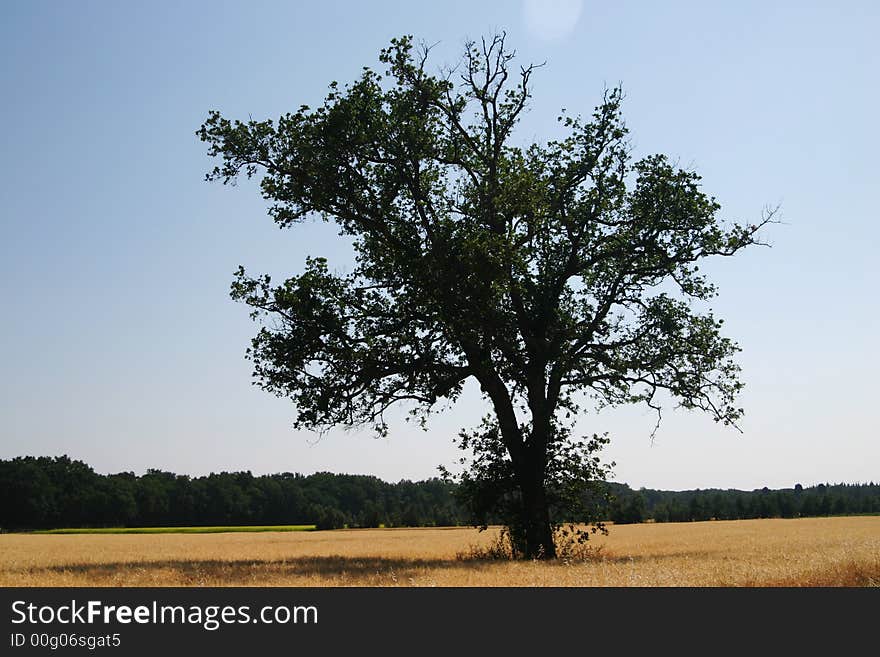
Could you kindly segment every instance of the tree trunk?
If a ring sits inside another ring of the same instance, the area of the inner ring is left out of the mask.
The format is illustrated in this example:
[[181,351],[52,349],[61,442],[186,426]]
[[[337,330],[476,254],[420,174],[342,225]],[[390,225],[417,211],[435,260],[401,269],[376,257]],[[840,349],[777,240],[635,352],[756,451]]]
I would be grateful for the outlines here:
[[532,430],[523,452],[524,461],[520,470],[520,482],[523,504],[523,513],[522,524],[524,531],[523,550],[525,558],[534,559],[556,559],[556,552],[546,491],[547,458],[547,448],[552,432],[552,411],[543,395],[544,391],[543,377],[535,383],[530,393],[529,405],[532,412]]
[[528,559],[556,559],[556,552],[545,488],[544,475],[544,467],[535,467],[541,464],[532,463],[520,473],[519,482],[523,502],[521,524],[522,535],[519,541],[523,556]]
[[[480,379],[481,387],[489,396],[493,403],[503,441],[513,462],[516,482],[523,501],[518,526],[509,526],[514,549],[530,559],[556,559],[556,553],[545,486],[545,479],[547,463],[547,447],[552,431],[553,407],[543,397],[543,384],[539,381],[534,387],[535,392],[530,402],[533,418],[532,431],[528,441],[524,441],[522,432],[518,424],[509,392],[498,375],[493,373],[492,377],[486,374]],[[473,357],[477,361],[478,354]]]

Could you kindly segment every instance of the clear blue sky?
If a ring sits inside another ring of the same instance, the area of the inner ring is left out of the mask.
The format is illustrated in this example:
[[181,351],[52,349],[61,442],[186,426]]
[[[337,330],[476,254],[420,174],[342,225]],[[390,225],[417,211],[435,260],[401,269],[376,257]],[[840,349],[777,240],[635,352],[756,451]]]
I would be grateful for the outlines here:
[[394,36],[409,33],[436,46],[436,63],[453,63],[464,39],[505,29],[523,61],[548,62],[535,76],[535,101],[519,137],[542,140],[555,134],[558,109],[589,114],[606,85],[623,84],[627,97],[624,110],[637,156],[661,151],[700,172],[727,219],[756,220],[765,205],[781,204],[784,223],[766,232],[773,245],[712,266],[722,294],[713,306],[741,345],[746,413],[741,435],[694,414],[669,412],[652,445],[653,415],[637,408],[584,416],[578,425],[584,432],[609,431],[617,481],[658,488],[791,486],[795,483],[880,481],[880,452],[876,416],[878,337],[880,130],[880,6],[875,2],[606,2],[484,3],[42,2],[5,0],[0,7],[0,295],[0,457],[69,454],[104,472],[158,468],[193,474],[227,470],[372,473],[389,480],[429,477],[457,457],[449,437],[482,415],[474,393],[423,433],[400,422],[386,441],[342,431],[321,438],[290,429],[294,408],[252,386],[243,351],[256,328],[227,293],[236,266],[283,275],[299,271],[306,255],[323,255],[342,268],[351,257],[325,225],[277,231],[254,184],[228,188],[202,182],[210,163],[194,132],[211,108],[233,117],[270,117],[322,98],[330,80],[351,81]]

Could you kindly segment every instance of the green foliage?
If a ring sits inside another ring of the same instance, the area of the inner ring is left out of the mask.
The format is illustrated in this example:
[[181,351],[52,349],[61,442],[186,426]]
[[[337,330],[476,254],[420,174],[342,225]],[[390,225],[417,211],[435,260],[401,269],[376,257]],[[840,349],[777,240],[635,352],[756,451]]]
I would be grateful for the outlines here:
[[644,497],[641,494],[638,493],[628,496],[624,501],[616,500],[611,509],[611,520],[616,524],[625,524],[640,523],[646,519],[646,505]]
[[[741,386],[734,342],[721,334],[722,322],[701,305],[717,293],[698,265],[709,256],[730,256],[753,243],[772,214],[755,223],[723,225],[716,216],[720,205],[702,191],[698,174],[677,168],[662,154],[633,161],[621,112],[622,91],[612,88],[589,118],[559,117],[567,136],[545,143],[520,144],[513,135],[521,115],[529,105],[534,65],[514,69],[503,35],[468,45],[456,71],[434,76],[427,69],[428,49],[415,49],[409,36],[394,40],[381,54],[382,74],[366,68],[359,79],[343,88],[334,83],[321,107],[302,107],[275,120],[232,121],[213,111],[196,133],[219,162],[206,177],[226,183],[257,175],[272,218],[280,227],[292,227],[313,216],[334,222],[353,245],[357,264],[349,274],[334,273],[324,257],[309,257],[302,272],[278,284],[238,269],[231,297],[248,305],[262,325],[248,352],[259,386],[296,404],[296,426],[320,431],[335,426],[370,425],[380,434],[387,432],[385,410],[402,401],[418,421],[459,396],[467,379],[476,379],[496,418],[490,453],[498,464],[497,501],[503,510],[513,481],[522,500],[520,522],[528,556],[554,556],[549,489],[556,485],[552,464],[566,448],[557,423],[561,415],[577,413],[584,398],[596,406],[644,403],[660,413],[663,397],[674,398],[682,408],[704,410],[720,423],[734,424],[743,412],[734,403]],[[494,490],[484,481],[481,496]]]
[[317,525],[324,529],[347,526],[458,525],[464,519],[453,495],[454,485],[437,479],[415,482],[386,483],[375,477],[322,473],[307,476],[285,473],[255,477],[249,472],[217,473],[195,478],[151,469],[140,478],[131,473],[98,475],[87,464],[64,457],[24,457],[0,462],[0,529],[97,528],[124,528],[139,532],[165,526],[181,532],[193,526],[199,531],[240,526],[248,528]]
[[[503,524],[506,528],[501,540],[509,545],[508,550],[514,558],[525,556],[527,548],[527,528],[522,521],[526,516],[522,492],[518,484],[513,462],[499,437],[497,425],[488,416],[479,430],[459,433],[458,446],[472,455],[459,460],[464,470],[454,476],[445,468],[440,468],[447,479],[457,484],[456,497],[469,515],[470,521],[484,530],[491,524]],[[561,428],[548,447],[548,461],[545,479],[545,490],[551,528],[558,544],[584,543],[591,533],[606,532],[603,521],[608,517],[609,497],[604,483],[610,474],[610,467],[602,464],[597,454],[608,442],[607,436],[594,435],[588,439],[574,440],[568,431]]]
[[[448,526],[471,522],[497,524],[509,521],[513,528],[519,521],[514,512],[520,494],[510,477],[509,466],[493,464],[491,457],[465,474],[459,484],[439,479],[391,484],[369,476],[321,473],[305,476],[293,473],[253,476],[249,472],[219,473],[196,478],[153,470],[139,478],[131,473],[98,475],[86,464],[65,457],[22,457],[0,461],[0,530],[64,528],[61,532],[105,533],[218,532],[218,531],[282,531],[312,528],[323,515],[322,527]],[[584,534],[571,531],[570,522],[593,522],[598,532],[604,520],[622,521],[624,512],[631,521],[654,519],[656,522],[814,516],[831,514],[880,514],[880,484],[838,484],[770,491],[659,491],[650,489],[633,490],[620,483],[602,483],[601,476],[608,471],[599,462],[596,453],[605,437],[593,437],[593,444],[571,441],[577,456],[575,465],[568,461],[572,455],[558,457],[547,499],[551,500],[551,520],[556,528],[557,547],[565,547],[568,554],[584,552]],[[504,516],[504,508],[493,504],[494,495],[479,496],[483,486],[494,486],[505,479],[508,484],[501,497],[512,515]],[[501,544],[508,555],[522,556],[522,538],[513,539],[509,531]],[[508,468],[506,479],[495,475],[494,467]],[[140,511],[137,500],[149,500],[150,507]],[[166,509],[166,516],[155,516],[155,508]],[[156,481],[174,483],[156,488]],[[231,524],[219,524],[221,518],[231,519]],[[147,527],[147,516],[157,524]]]
[[880,485],[874,483],[829,485],[823,484],[806,488],[799,484],[792,489],[773,490],[765,488],[752,491],[724,490],[663,491],[642,489],[637,492],[622,484],[608,484],[615,499],[611,518],[618,523],[615,514],[625,515],[625,509],[634,504],[642,508],[642,519],[652,519],[658,522],[678,522],[764,518],[791,518],[836,515],[880,514]]
[[327,507],[316,507],[316,530],[327,530],[340,529],[346,527],[346,515],[338,509],[332,507],[328,508]]

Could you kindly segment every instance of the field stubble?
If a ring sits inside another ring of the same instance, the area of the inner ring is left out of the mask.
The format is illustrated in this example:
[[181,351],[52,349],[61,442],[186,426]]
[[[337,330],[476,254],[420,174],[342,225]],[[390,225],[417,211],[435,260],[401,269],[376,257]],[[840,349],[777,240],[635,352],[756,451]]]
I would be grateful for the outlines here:
[[344,530],[325,532],[123,535],[0,535],[0,585],[11,586],[880,586],[880,516],[784,520],[780,519],[610,526],[610,535],[591,538],[590,556],[548,562],[487,560],[473,557],[497,538],[497,529],[481,533],[467,528]]

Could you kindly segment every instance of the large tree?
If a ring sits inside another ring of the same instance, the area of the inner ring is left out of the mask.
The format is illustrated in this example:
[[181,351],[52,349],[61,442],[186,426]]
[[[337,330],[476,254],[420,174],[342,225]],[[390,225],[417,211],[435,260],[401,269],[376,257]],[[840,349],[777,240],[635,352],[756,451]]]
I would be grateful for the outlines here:
[[525,557],[555,557],[550,490],[569,436],[559,420],[585,402],[603,405],[645,403],[658,409],[664,395],[729,425],[742,414],[733,402],[740,388],[735,343],[720,334],[721,322],[698,304],[716,293],[697,265],[709,256],[731,256],[752,243],[768,216],[752,224],[721,225],[715,200],[701,192],[699,175],[678,168],[660,154],[633,162],[620,112],[621,91],[609,90],[591,118],[560,117],[565,138],[524,145],[515,138],[515,127],[529,103],[534,66],[515,68],[503,36],[468,44],[458,67],[433,74],[427,70],[428,48],[414,48],[410,37],[393,40],[380,56],[385,73],[366,68],[358,81],[341,88],[334,83],[320,108],[303,107],[274,121],[232,121],[213,111],[197,133],[220,163],[206,177],[226,183],[259,173],[271,217],[283,228],[315,216],[335,223],[353,245],[357,262],[350,274],[334,274],[323,257],[308,258],[302,273],[274,286],[268,276],[251,277],[240,268],[232,287],[233,297],[250,305],[264,321],[249,350],[259,385],[296,403],[296,426],[319,431],[335,426],[371,425],[384,433],[386,409],[401,401],[420,419],[444,401],[456,399],[468,379],[475,378],[491,408],[490,425],[479,434],[484,450],[489,440],[508,463],[516,500],[517,540]]

